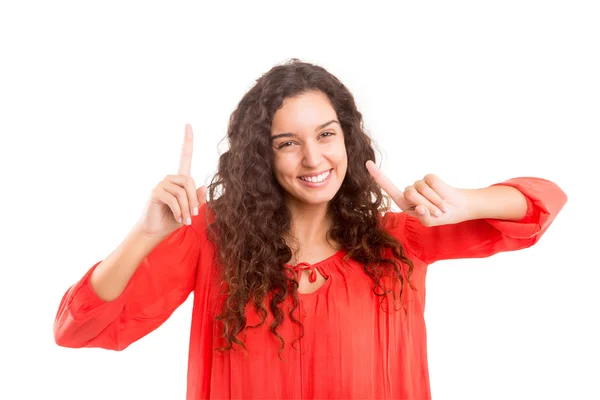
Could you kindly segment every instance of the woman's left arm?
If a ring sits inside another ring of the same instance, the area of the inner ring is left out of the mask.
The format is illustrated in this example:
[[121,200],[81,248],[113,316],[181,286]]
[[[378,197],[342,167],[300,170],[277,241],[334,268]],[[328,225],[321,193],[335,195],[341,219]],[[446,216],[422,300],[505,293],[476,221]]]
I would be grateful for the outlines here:
[[444,259],[469,258],[483,258],[502,251],[518,250],[529,247],[536,243],[548,228],[567,201],[567,195],[559,186],[549,180],[533,177],[522,177],[510,179],[481,189],[457,189],[448,185],[435,175],[430,175],[401,191],[394,186],[375,166],[368,162],[367,167],[376,181],[390,196],[403,212],[399,213],[389,212],[384,217],[385,225],[403,241],[415,255],[428,264]]

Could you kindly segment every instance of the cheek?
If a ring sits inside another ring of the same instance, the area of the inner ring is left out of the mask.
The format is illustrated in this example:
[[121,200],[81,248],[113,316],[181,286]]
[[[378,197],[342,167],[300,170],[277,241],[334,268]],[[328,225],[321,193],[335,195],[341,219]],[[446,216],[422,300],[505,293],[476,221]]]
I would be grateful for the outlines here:
[[290,161],[280,157],[274,160],[274,173],[275,177],[279,180],[284,179],[293,173],[294,169],[292,164]]
[[347,154],[345,148],[341,151],[341,152],[338,158],[338,165],[342,166],[345,168],[347,165],[348,161]]

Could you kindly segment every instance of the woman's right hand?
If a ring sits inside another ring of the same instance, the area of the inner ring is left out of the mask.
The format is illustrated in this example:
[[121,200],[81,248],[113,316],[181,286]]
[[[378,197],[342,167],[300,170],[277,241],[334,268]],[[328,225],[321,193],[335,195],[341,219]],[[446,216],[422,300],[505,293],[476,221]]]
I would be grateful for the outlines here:
[[150,198],[147,203],[142,216],[138,222],[138,226],[142,234],[154,237],[165,237],[185,224],[191,225],[191,215],[198,215],[198,209],[205,203],[206,187],[202,186],[197,189],[194,181],[191,177],[191,167],[193,147],[193,132],[190,125],[186,123],[184,141],[181,153],[178,175],[168,175],[152,190]]

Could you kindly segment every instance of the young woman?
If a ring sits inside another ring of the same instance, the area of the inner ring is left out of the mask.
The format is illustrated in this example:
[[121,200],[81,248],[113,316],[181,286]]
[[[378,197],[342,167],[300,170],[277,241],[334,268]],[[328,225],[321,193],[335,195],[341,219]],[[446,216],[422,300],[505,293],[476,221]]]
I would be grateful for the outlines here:
[[[96,347],[121,351],[160,326],[194,292],[189,358],[187,399],[216,398],[335,398],[430,399],[424,314],[426,266],[443,259],[479,257],[530,247],[539,240],[568,199],[559,186],[542,178],[515,178],[479,189],[456,189],[435,175],[428,175],[401,191],[377,169],[371,140],[362,129],[362,117],[349,90],[325,69],[293,59],[261,76],[232,113],[228,129],[229,149],[219,159],[218,172],[208,187],[197,188],[190,175],[193,133],[187,124],[178,175],[167,175],[153,190],[140,220],[114,252],[93,266],[64,294],[57,313],[54,328],[56,344],[67,348]],[[382,188],[402,211],[392,213]]]

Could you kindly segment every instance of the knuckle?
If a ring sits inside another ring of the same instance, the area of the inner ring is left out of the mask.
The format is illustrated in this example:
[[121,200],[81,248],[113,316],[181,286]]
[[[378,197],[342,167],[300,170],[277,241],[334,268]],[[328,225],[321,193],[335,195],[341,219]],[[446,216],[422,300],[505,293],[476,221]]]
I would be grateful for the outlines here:
[[182,200],[187,198],[186,190],[184,188],[180,187],[179,186],[176,190],[177,196],[179,200]]
[[426,183],[431,184],[437,180],[437,176],[433,174],[427,174],[426,176],[425,174],[424,180]]
[[425,189],[427,186],[427,185],[424,180],[419,180],[415,182],[414,186],[417,190],[421,191]]
[[420,199],[418,198],[420,197],[415,194],[409,194],[406,198],[409,202],[414,204],[418,204]]

